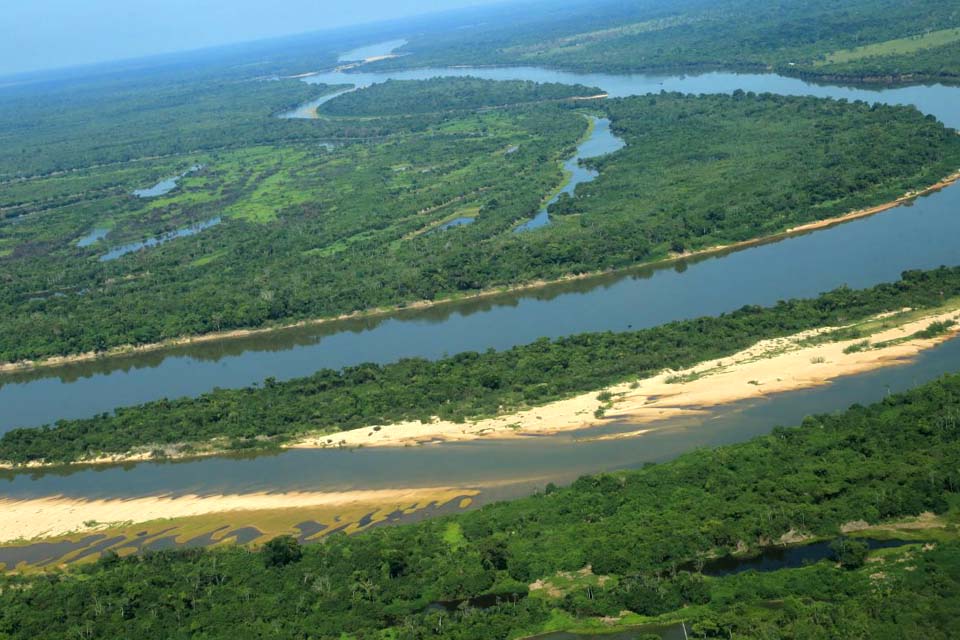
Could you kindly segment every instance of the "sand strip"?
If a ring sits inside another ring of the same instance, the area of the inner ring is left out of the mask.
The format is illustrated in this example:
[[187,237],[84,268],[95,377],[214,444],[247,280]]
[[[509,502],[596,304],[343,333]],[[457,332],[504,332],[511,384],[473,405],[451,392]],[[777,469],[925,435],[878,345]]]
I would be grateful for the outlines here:
[[[630,422],[638,427],[681,416],[708,415],[712,407],[826,384],[835,379],[908,362],[918,354],[960,334],[960,311],[950,310],[911,320],[868,336],[872,346],[896,339],[896,344],[845,352],[862,343],[866,338],[810,345],[803,344],[804,340],[836,329],[822,328],[787,337],[763,341],[734,355],[702,363],[683,371],[666,371],[654,377],[626,382],[603,390],[612,397],[606,402],[599,400],[600,390],[513,414],[463,423],[436,420],[431,423],[411,422],[364,428],[323,436],[306,438],[292,446],[298,448],[400,446],[491,438],[502,439],[562,433],[615,422]],[[930,339],[906,338],[925,329],[934,321],[952,321],[959,323],[945,333]],[[617,437],[641,436],[649,430],[640,429]],[[601,416],[595,413],[601,406],[605,409]]]
[[86,500],[59,496],[22,500],[0,498],[0,543],[103,529],[105,525],[148,522],[158,520],[242,511],[250,512],[297,508],[369,506],[371,510],[379,509],[404,510],[415,504],[425,505],[435,501],[443,503],[460,496],[478,494],[475,490],[444,488],[415,488],[413,489],[359,490],[330,493],[321,492],[261,493],[202,496],[197,495],[140,497],[129,499]]

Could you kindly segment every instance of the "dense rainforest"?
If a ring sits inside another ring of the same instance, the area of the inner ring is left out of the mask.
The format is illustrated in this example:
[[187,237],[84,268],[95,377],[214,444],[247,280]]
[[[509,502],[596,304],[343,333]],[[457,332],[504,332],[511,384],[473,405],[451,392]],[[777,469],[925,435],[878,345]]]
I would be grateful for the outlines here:
[[[269,326],[413,302],[469,295],[485,289],[639,264],[680,252],[767,235],[800,224],[887,201],[931,184],[960,167],[960,136],[912,108],[744,93],[704,96],[667,94],[612,100],[570,102],[550,97],[567,93],[553,86],[446,79],[372,87],[336,98],[357,105],[385,92],[408,99],[421,85],[429,89],[431,110],[447,101],[452,110],[396,116],[345,116],[295,121],[268,118],[263,127],[308,131],[306,141],[266,143],[90,169],[9,184],[2,193],[10,222],[0,226],[0,362],[91,352],[237,328]],[[590,163],[601,176],[553,205],[553,223],[532,232],[514,233],[565,180],[561,165],[588,131],[590,115],[608,115],[627,147]],[[463,85],[474,84],[523,103],[496,109],[473,109],[475,99],[456,95]],[[205,231],[113,258],[112,250],[206,223]],[[170,193],[148,199],[131,194],[196,166]],[[474,224],[444,230],[443,224],[466,215]]]
[[[960,376],[953,375],[869,407],[856,406],[842,414],[808,417],[799,428],[782,428],[747,443],[687,454],[674,461],[634,471],[581,478],[568,488],[547,487],[541,494],[448,518],[374,530],[351,537],[336,533],[317,545],[300,548],[293,539],[278,538],[257,551],[241,549],[166,551],[122,558],[109,553],[96,563],[62,572],[0,577],[0,638],[157,638],[446,638],[495,640],[605,620],[685,622],[691,638],[952,638],[960,631],[955,613],[960,602],[960,552],[955,523],[960,476]],[[838,538],[845,523],[864,521],[861,527],[925,513],[940,514],[946,527],[915,531],[912,539],[934,543],[874,553],[865,565],[865,547],[854,538],[834,543],[835,560],[772,572],[715,576],[697,571],[710,556],[800,537]],[[500,605],[494,597],[469,602],[482,594],[501,594]]]
[[467,31],[430,33],[401,49],[402,57],[377,63],[378,68],[402,68],[459,64],[531,64],[594,72],[652,72],[699,71],[715,69],[764,71],[775,70],[783,74],[860,81],[942,80],[954,82],[960,77],[960,53],[955,45],[960,39],[960,17],[952,5],[934,0],[845,0],[841,2],[785,0],[758,2],[754,0],[685,0],[676,2],[631,2],[571,3],[562,9],[536,15],[518,10],[514,20],[485,23]]
[[443,111],[453,111],[512,106],[517,104],[590,97],[604,93],[598,88],[575,84],[537,83],[530,81],[496,81],[466,77],[462,78],[437,78],[420,81],[404,80],[391,80],[339,96],[318,108],[320,114],[334,116],[402,116]]
[[[255,448],[278,444],[305,433],[327,432],[413,420],[429,421],[434,416],[454,420],[513,411],[627,381],[733,354],[763,339],[779,337],[818,327],[847,325],[882,312],[935,307],[960,294],[960,267],[923,272],[907,272],[901,281],[864,290],[839,289],[814,299],[782,302],[772,307],[748,307],[719,317],[688,320],[633,332],[588,334],[540,341],[500,352],[464,353],[436,361],[406,359],[388,365],[364,364],[339,370],[322,370],[309,377],[282,382],[269,379],[261,386],[235,390],[217,390],[194,399],[162,400],[87,419],[60,422],[52,427],[14,429],[0,437],[0,460],[18,464],[38,461],[71,462],[104,454],[157,450],[160,456],[167,447],[189,454],[198,445],[213,445],[222,448]],[[841,329],[833,337],[848,340],[859,336]]]

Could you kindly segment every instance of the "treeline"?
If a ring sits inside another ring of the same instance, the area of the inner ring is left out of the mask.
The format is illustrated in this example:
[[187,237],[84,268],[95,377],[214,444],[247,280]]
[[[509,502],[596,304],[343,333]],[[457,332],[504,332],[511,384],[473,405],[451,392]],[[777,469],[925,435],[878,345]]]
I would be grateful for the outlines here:
[[[606,109],[627,147],[591,163],[602,175],[553,206],[552,224],[530,233],[512,233],[516,225],[534,215],[562,180],[560,161],[570,156],[588,124],[576,102],[540,103],[492,111],[419,114],[402,118],[342,118],[294,123],[312,134],[342,128],[341,135],[379,133],[383,136],[329,151],[309,143],[225,152],[196,160],[207,165],[190,192],[158,202],[141,203],[124,192],[97,199],[80,190],[80,204],[48,209],[0,232],[0,361],[74,354],[239,328],[268,326],[412,302],[468,295],[482,290],[594,271],[623,268],[681,252],[763,236],[806,222],[881,203],[936,182],[960,167],[960,136],[912,108],[740,93],[726,96],[656,95],[591,103],[589,110]],[[79,249],[72,244],[108,211],[117,222],[107,242],[135,239],[227,213],[223,225],[107,264],[96,262],[103,245]],[[459,213],[467,208],[475,223],[431,235],[421,231]],[[19,191],[18,202],[46,194],[38,181],[30,195]],[[49,187],[64,198],[65,185]]]
[[604,92],[598,88],[575,84],[539,83],[528,81],[501,81],[487,80],[471,77],[457,78],[436,78],[425,80],[391,80],[362,89],[344,94],[322,105],[319,110],[321,114],[336,116],[387,116],[476,109],[548,101],[555,101],[575,97],[595,96]]
[[[869,407],[808,418],[800,428],[782,428],[744,444],[688,453],[675,461],[634,471],[581,478],[568,488],[547,487],[542,494],[447,518],[373,530],[351,537],[337,534],[316,545],[300,548],[293,539],[279,538],[257,552],[240,549],[165,551],[121,558],[109,553],[94,564],[48,575],[6,575],[0,579],[0,637],[9,639],[151,637],[393,638],[403,640],[439,637],[463,640],[504,640],[629,612],[686,623],[690,637],[803,639],[848,637],[953,638],[960,630],[955,612],[960,602],[960,547],[950,530],[928,532],[942,540],[934,549],[908,548],[903,561],[862,564],[863,555],[838,551],[841,567],[830,561],[803,568],[711,578],[683,568],[700,558],[772,544],[786,534],[834,538],[844,523],[863,520],[873,524],[928,512],[946,514],[960,487],[960,375],[953,375]],[[485,608],[456,603],[485,594],[501,594],[501,602]],[[546,581],[548,589],[529,590],[537,580]],[[449,609],[429,604],[453,601]]]
[[433,416],[456,421],[534,406],[626,380],[652,375],[666,368],[678,369],[737,352],[760,340],[782,336],[817,327],[843,325],[884,311],[938,306],[946,299],[960,294],[960,268],[905,273],[901,281],[864,290],[839,289],[814,299],[783,302],[769,308],[749,307],[718,317],[683,321],[634,332],[586,334],[537,342],[500,352],[465,353],[435,361],[407,359],[388,365],[364,364],[337,371],[326,369],[306,378],[283,382],[268,379],[262,386],[236,390],[217,390],[194,399],[161,400],[88,419],[58,422],[54,427],[14,429],[0,437],[0,460],[15,463],[76,461],[91,456],[178,445],[189,453],[190,446],[218,441],[219,446],[237,448],[261,447],[283,442],[306,432],[330,432],[409,420],[429,421]]
[[637,252],[642,247],[655,256],[747,240],[897,198],[905,192],[933,184],[960,168],[960,136],[913,108],[810,98],[798,98],[736,91],[731,95],[693,97],[675,94],[611,101],[607,108],[616,131],[628,144],[619,152],[590,161],[602,175],[578,190],[573,198],[564,198],[551,210],[558,216],[579,216],[555,231],[559,235],[603,233],[608,242],[606,253]]

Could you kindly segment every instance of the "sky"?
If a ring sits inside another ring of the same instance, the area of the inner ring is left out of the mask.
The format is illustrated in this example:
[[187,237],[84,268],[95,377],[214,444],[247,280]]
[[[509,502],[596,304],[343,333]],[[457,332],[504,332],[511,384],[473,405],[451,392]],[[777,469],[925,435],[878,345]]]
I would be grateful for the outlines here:
[[274,0],[3,0],[0,10],[0,74],[6,74],[152,55],[326,29],[463,7],[494,3],[499,0]]

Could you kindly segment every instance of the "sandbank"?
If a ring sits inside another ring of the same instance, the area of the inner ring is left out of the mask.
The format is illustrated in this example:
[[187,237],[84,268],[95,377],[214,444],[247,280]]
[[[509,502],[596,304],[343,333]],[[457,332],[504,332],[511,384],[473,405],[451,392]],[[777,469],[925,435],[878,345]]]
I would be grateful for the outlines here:
[[[809,339],[839,329],[830,327],[807,331],[792,336],[762,341],[734,355],[701,363],[689,369],[678,371],[667,370],[653,377],[631,381],[517,413],[461,423],[436,419],[431,423],[409,422],[365,428],[303,439],[292,446],[297,448],[405,446],[482,439],[503,439],[556,434],[617,422],[627,422],[638,427],[634,432],[601,438],[642,437],[649,429],[638,428],[676,417],[707,415],[717,406],[823,385],[835,379],[908,362],[918,354],[960,334],[960,310],[941,311],[897,324],[888,313],[877,316],[874,320],[888,319],[893,327],[882,329],[866,338],[811,344]],[[957,322],[949,330],[933,338],[912,337],[933,322]],[[853,350],[866,339],[872,344],[870,348]],[[610,401],[600,401],[600,393],[610,394]]]
[[140,497],[128,499],[107,499],[87,500],[57,496],[20,500],[0,497],[0,543],[51,537],[80,532],[101,530],[109,526],[206,515],[239,512],[270,512],[283,509],[303,509],[323,507],[350,508],[365,506],[371,509],[406,510],[413,504],[443,503],[460,496],[476,496],[475,490],[440,487],[329,492],[260,493],[201,496],[197,495]]

